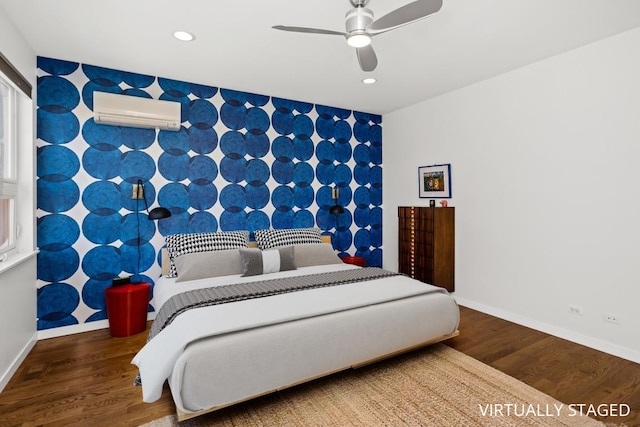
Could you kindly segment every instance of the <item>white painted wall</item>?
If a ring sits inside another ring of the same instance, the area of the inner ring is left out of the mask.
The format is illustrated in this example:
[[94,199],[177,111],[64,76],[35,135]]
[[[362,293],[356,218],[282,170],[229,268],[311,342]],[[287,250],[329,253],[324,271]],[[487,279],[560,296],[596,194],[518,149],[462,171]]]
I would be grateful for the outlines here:
[[[20,227],[17,243],[19,253],[11,255],[8,260],[0,264],[0,343],[0,391],[3,389],[21,362],[35,343],[37,338],[36,327],[36,287],[35,220],[35,166],[34,123],[34,103],[25,96],[19,99],[19,109],[23,119],[18,123],[19,139],[18,155],[19,159],[18,169],[19,181],[18,198],[17,202]],[[35,100],[36,77],[35,79],[36,59],[35,54],[13,25],[7,18],[4,11],[0,8],[0,51],[34,87],[33,96]]]
[[[428,205],[428,200],[418,198],[417,166],[451,162],[453,199],[449,203],[456,207],[456,298],[462,304],[640,362],[640,201],[640,28],[630,31],[384,116],[384,267],[397,270],[397,205]],[[620,317],[621,325],[602,322],[605,311]],[[584,315],[569,314],[569,303],[581,307]],[[427,75],[421,84],[430,84]]]

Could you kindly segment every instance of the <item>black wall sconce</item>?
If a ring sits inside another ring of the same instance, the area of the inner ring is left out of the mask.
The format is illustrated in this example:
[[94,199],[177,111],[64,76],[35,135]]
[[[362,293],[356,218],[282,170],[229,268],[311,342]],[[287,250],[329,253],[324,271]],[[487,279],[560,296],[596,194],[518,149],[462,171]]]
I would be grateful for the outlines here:
[[[341,214],[344,213],[344,208],[340,205],[338,204],[339,192],[338,188],[334,186],[332,190],[332,198],[334,202],[334,205],[330,207],[329,212],[330,214],[335,215]],[[336,230],[337,228],[337,216],[336,218]]]
[[171,213],[167,208],[161,207],[157,207],[149,211],[144,188],[144,185],[141,179],[137,179],[137,184],[133,184],[132,199],[136,200],[137,235],[137,252],[138,256],[137,263],[136,279],[139,279],[140,271],[140,260],[141,256],[140,243],[140,216],[138,215],[139,207],[139,201],[141,198],[144,202],[145,209],[147,213],[147,220],[158,220],[170,217]]
[[338,229],[338,215],[345,213],[344,212],[344,208],[338,204],[339,192],[338,188],[334,186],[332,190],[332,197],[334,205],[330,207],[329,212],[331,215],[335,215],[335,230],[333,234],[332,241],[332,245],[335,251],[336,247],[336,243],[335,239]]

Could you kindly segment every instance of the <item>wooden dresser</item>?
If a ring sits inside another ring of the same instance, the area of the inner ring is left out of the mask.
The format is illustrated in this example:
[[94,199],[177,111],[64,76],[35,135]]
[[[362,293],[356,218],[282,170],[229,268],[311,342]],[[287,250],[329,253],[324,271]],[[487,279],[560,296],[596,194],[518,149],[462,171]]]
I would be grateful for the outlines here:
[[455,207],[402,207],[398,207],[399,226],[399,272],[421,281],[444,288],[451,292],[454,292],[455,240]]

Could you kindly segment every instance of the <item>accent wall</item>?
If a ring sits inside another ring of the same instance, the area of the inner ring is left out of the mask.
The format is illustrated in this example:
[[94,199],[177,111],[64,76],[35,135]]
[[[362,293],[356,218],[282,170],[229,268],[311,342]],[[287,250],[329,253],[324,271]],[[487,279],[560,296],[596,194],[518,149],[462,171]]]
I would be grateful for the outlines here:
[[[168,233],[316,227],[333,236],[334,246],[339,253],[366,257],[368,265],[382,265],[382,139],[381,116],[291,100],[219,88],[39,56],[37,63],[37,166],[38,330],[48,329],[106,319],[104,292],[115,276],[128,276],[153,283],[161,273],[159,252]],[[93,122],[93,93],[99,91],[180,102],[182,127],[179,132],[101,125]],[[132,199],[132,187],[142,179],[149,209],[158,206],[168,207],[173,216],[156,222],[147,220],[144,201]],[[345,207],[345,214],[330,215],[333,186],[339,189],[338,203]]]

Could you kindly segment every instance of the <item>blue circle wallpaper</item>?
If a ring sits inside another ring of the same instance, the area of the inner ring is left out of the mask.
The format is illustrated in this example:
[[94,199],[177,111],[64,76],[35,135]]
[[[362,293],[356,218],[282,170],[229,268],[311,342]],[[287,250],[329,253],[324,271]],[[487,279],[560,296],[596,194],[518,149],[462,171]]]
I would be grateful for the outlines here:
[[[159,251],[164,245],[164,236],[172,233],[317,227],[334,236],[334,247],[339,254],[363,256],[372,267],[382,265],[382,116],[191,83],[38,56],[37,119],[37,169],[38,321],[38,330],[60,327],[107,319],[104,292],[115,276],[132,276],[132,280],[152,282],[160,276]],[[93,93],[98,91],[179,102],[182,126],[177,132],[96,124],[93,118]],[[150,222],[146,216],[147,208],[162,206],[171,210],[171,218]],[[345,210],[344,214],[330,215],[333,187],[339,190],[338,202]],[[144,183],[145,201],[131,198],[133,187],[140,180]],[[154,311],[153,298],[148,309]]]

